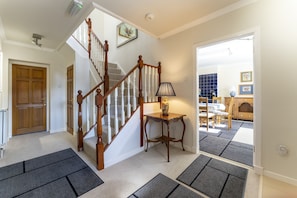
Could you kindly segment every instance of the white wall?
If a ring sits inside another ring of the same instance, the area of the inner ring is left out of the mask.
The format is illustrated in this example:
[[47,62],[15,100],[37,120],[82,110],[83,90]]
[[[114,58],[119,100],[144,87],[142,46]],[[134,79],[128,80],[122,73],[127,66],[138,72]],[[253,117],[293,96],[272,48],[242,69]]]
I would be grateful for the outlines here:
[[151,50],[155,48],[158,44],[158,40],[138,30],[138,38],[118,48],[117,45],[117,30],[116,32],[117,25],[123,22],[109,15],[102,13],[99,9],[95,9],[90,15],[94,29],[94,31],[100,38],[101,42],[108,41],[109,47],[109,52],[108,56],[109,62],[118,64],[126,74],[130,69],[137,64],[139,54],[143,56],[144,63],[154,65],[158,65],[159,60],[155,60],[155,50]]
[[66,53],[69,49],[63,47],[62,49],[65,50],[62,55],[58,52],[54,52],[40,48],[34,48],[16,45],[4,42],[2,45],[3,53],[3,76],[2,74],[4,85],[3,83],[2,104],[2,108],[9,108],[9,136],[11,136],[11,68],[11,63],[16,62],[21,63],[26,65],[45,66],[47,69],[47,89],[48,94],[47,98],[48,116],[48,124],[47,129],[51,132],[66,131],[66,67],[70,65],[71,59],[71,53]]
[[[171,108],[177,112],[183,112],[187,114],[187,118],[186,123],[187,127],[185,143],[189,145],[193,144],[194,149],[197,142],[196,96],[197,92],[196,75],[200,72],[195,70],[196,65],[195,60],[195,50],[198,45],[203,45],[216,41],[225,39],[245,33],[256,32],[255,39],[255,66],[254,70],[255,94],[255,130],[257,138],[256,143],[256,152],[259,152],[256,167],[264,167],[264,174],[272,176],[297,184],[297,173],[296,169],[297,159],[297,141],[296,125],[294,125],[296,118],[295,114],[297,107],[293,105],[297,99],[297,93],[296,88],[297,80],[296,75],[297,69],[296,65],[297,61],[296,50],[297,52],[297,28],[296,23],[297,13],[295,8],[297,7],[297,1],[293,0],[258,0],[255,3],[205,23],[166,39],[161,40],[161,46],[156,57],[162,61],[164,66],[162,71],[163,79],[173,83],[177,95],[176,100],[171,101]],[[286,156],[279,155],[278,148],[280,144],[286,145],[290,153]]]
[[253,84],[253,81],[246,83],[248,82],[241,82],[240,76],[241,72],[252,71],[253,73],[253,64],[247,63],[234,63],[232,64],[219,65],[215,65],[204,67],[199,67],[199,75],[217,73],[218,83],[218,96],[225,97],[230,97],[230,91],[234,86],[234,88],[236,92],[236,97],[252,97],[252,95],[240,95],[239,92],[239,85],[249,84]]

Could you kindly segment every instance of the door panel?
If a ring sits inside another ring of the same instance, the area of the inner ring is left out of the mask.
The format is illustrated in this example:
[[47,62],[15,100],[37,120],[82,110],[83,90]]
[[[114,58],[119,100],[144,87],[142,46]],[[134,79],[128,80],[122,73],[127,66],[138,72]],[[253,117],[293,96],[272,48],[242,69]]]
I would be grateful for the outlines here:
[[34,67],[12,64],[12,77],[13,113],[13,118],[12,122],[13,126],[13,130],[12,134],[17,135],[27,133],[42,131],[46,131],[46,68],[38,67]]

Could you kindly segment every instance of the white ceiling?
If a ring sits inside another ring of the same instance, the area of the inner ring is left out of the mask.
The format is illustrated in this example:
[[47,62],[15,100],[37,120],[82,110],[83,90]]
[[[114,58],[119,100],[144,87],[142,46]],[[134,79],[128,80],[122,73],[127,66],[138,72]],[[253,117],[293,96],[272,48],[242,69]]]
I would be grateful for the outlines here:
[[235,63],[248,63],[253,64],[253,53],[254,55],[253,48],[253,36],[244,36],[246,37],[235,38],[231,40],[225,41],[211,45],[199,48],[197,52],[198,58],[197,57],[199,67],[212,66],[222,66]]
[[[84,7],[76,16],[70,16],[67,12],[72,0],[0,0],[0,38],[5,42],[12,42],[23,45],[31,45],[32,36],[33,32],[44,36],[40,43],[42,44],[42,48],[57,49],[64,43],[71,34],[91,12],[95,7],[110,14],[115,17],[132,24],[141,30],[157,38],[164,38],[184,30],[198,24],[253,2],[256,0],[149,0],[92,0],[82,0]],[[149,13],[153,14],[153,20],[146,20],[145,15]]]

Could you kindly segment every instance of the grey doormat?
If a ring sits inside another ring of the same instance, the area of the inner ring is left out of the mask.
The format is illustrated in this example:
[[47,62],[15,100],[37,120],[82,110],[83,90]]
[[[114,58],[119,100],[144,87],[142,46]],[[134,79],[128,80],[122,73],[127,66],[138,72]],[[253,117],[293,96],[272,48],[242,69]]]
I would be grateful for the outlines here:
[[215,198],[240,198],[244,197],[244,193],[247,176],[248,170],[237,166],[233,165],[211,158],[204,155],[200,155],[197,159],[195,159],[192,163],[182,174],[178,176],[177,180],[178,180],[191,187],[205,194],[210,197]]
[[91,169],[71,148],[53,153],[29,160],[21,162],[0,168],[0,198],[17,197],[39,198],[67,197],[77,197],[102,184],[103,182]]
[[237,122],[232,122],[232,129],[228,130],[224,128],[216,127],[220,130],[216,133],[212,133],[201,131],[199,131],[199,136],[200,150],[205,152],[219,156],[238,162],[251,166],[253,166],[253,145],[246,144],[238,142],[232,141],[233,137],[235,136],[237,132],[240,127],[249,128],[253,128],[253,123]]
[[160,173],[152,179],[127,198],[203,198],[203,197],[187,188],[175,181],[171,179]]
[[251,166],[253,166],[253,146],[251,145],[238,142],[231,141],[230,143],[223,152],[220,156],[225,158],[228,159],[235,161]]

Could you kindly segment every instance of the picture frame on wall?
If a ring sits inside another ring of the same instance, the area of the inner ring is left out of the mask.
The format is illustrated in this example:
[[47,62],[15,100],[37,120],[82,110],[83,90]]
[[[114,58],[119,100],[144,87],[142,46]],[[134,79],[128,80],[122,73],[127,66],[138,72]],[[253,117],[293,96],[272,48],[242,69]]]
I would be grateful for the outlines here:
[[253,84],[247,84],[245,85],[239,85],[239,94],[242,95],[252,95],[253,93]]
[[138,31],[135,27],[123,22],[118,25],[117,26],[117,47],[123,46],[125,44],[137,38],[138,36]]
[[252,71],[247,71],[245,72],[241,72],[241,82],[252,82]]

